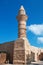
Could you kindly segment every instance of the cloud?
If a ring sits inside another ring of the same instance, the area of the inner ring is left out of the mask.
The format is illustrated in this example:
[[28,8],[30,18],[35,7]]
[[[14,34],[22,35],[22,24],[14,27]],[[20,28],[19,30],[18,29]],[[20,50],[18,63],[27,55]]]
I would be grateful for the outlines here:
[[39,43],[43,43],[43,37],[38,37],[37,40]]
[[35,24],[33,25],[27,26],[27,31],[31,31],[32,32],[36,35],[43,35],[43,24],[37,24],[39,25]]

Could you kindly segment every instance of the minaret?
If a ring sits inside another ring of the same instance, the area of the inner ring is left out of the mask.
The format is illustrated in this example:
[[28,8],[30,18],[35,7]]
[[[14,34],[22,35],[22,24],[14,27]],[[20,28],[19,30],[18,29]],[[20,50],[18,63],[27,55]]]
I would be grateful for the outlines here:
[[25,10],[23,6],[21,6],[20,10],[19,10],[17,18],[18,22],[18,38],[14,43],[14,47],[13,60],[13,64],[26,64],[27,62],[27,55],[30,54],[30,43],[29,43],[27,38],[26,35],[26,21],[28,17],[27,16]]
[[23,6],[21,6],[20,10],[19,10],[17,18],[18,22],[18,38],[21,38],[26,37],[26,21],[28,17],[27,16],[25,10]]

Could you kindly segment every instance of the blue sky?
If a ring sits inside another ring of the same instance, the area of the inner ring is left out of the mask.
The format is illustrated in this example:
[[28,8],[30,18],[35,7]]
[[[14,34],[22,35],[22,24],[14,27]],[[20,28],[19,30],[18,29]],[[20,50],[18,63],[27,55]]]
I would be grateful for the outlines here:
[[20,6],[23,5],[25,9],[28,16],[27,25],[27,37],[31,45],[39,47],[43,47],[43,0],[0,0],[0,43],[6,42],[10,41],[15,40],[18,38],[18,23],[16,19],[16,17],[18,13]]

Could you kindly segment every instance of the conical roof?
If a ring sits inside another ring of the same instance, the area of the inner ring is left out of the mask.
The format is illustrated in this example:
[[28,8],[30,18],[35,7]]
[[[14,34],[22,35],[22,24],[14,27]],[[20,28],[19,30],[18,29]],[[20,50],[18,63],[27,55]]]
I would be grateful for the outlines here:
[[21,6],[18,14],[21,15],[26,15],[25,9],[24,8],[22,4]]

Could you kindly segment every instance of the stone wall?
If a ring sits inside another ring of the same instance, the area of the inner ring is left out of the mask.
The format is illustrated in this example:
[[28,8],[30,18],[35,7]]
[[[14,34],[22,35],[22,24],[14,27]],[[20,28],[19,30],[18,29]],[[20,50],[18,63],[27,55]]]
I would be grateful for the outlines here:
[[13,63],[13,53],[14,45],[14,41],[10,41],[12,42],[8,42],[6,43],[0,44],[0,51],[4,51],[8,53],[9,61],[11,63]]
[[13,63],[16,64],[24,64],[25,62],[25,53],[24,44],[24,40],[23,39],[19,39],[15,41],[14,50]]

